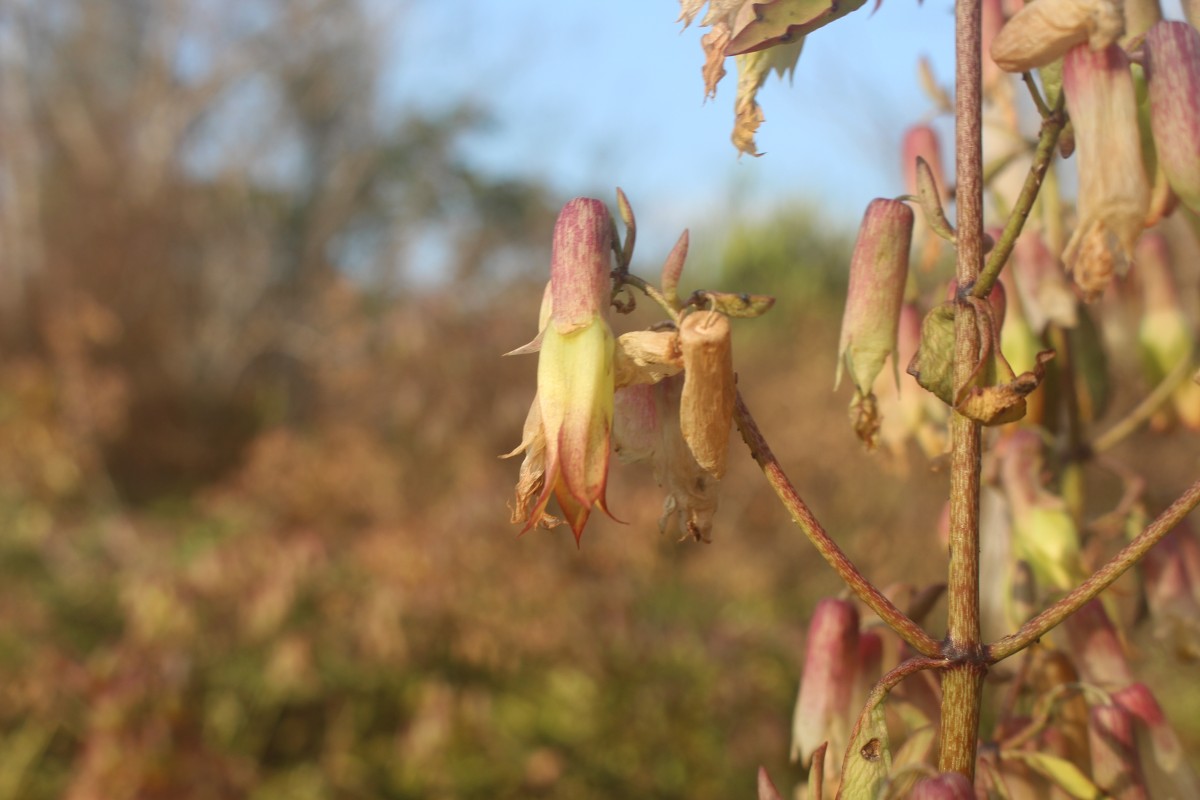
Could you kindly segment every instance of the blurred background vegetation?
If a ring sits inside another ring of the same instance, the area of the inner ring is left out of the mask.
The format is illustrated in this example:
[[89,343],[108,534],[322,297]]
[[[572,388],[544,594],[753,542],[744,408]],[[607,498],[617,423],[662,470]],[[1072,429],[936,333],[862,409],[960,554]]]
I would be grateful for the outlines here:
[[[3,11],[0,123],[0,798],[285,798],[748,797],[759,762],[785,781],[788,730],[808,609],[838,586],[776,506],[749,459],[735,457],[711,547],[678,543],[655,530],[661,497],[648,470],[618,469],[609,500],[622,525],[599,519],[577,552],[569,534],[533,532],[519,540],[505,510],[518,465],[494,458],[515,446],[533,390],[534,360],[498,357],[531,337],[548,262],[549,232],[562,197],[539,185],[477,174],[456,153],[460,137],[486,133],[487,109],[463,105],[435,115],[380,115],[378,33],[358,2],[326,0],[36,2]],[[919,459],[907,468],[862,454],[844,420],[845,397],[830,392],[844,266],[852,229],[800,204],[757,222],[726,222],[724,252],[695,254],[684,283],[780,296],[772,314],[737,329],[742,388],[815,510],[865,569],[884,583],[936,581],[943,563],[930,547],[946,479]],[[649,277],[665,253],[641,253],[636,264]],[[431,275],[421,259],[433,253],[446,274]]]

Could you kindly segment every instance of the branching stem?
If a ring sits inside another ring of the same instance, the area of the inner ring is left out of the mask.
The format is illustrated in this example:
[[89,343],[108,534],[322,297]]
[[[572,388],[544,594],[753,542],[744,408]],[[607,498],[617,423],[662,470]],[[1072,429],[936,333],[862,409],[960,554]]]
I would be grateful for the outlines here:
[[874,586],[856,567],[822,527],[790,481],[766,441],[741,396],[738,392],[735,405],[735,421],[753,457],[763,470],[768,482],[782,503],[807,537],[850,589],[906,642],[925,657],[940,656],[941,646],[923,628],[906,615]]
[[1200,480],[1196,480],[1182,495],[1107,563],[1070,593],[1023,625],[1019,631],[1001,639],[986,648],[987,662],[995,663],[1012,655],[1036,641],[1100,593],[1143,557],[1148,550],[1200,504]]

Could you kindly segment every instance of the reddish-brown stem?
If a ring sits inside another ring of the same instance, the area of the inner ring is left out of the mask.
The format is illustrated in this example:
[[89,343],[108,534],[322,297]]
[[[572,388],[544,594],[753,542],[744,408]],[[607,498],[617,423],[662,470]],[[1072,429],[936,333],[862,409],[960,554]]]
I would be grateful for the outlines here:
[[1019,631],[1001,639],[986,648],[987,661],[992,664],[1010,656],[1036,641],[1100,593],[1143,557],[1148,550],[1200,504],[1200,480],[1196,480],[1181,496],[1106,564],[1070,593],[1023,625]]
[[861,573],[822,527],[787,477],[746,406],[743,397],[738,392],[735,408],[735,421],[753,457],[763,470],[768,482],[782,503],[807,537],[850,589],[906,642],[922,655],[931,657],[940,655],[941,647],[923,628],[906,615],[868,580]]
[[[979,605],[979,505],[981,450],[980,424],[954,412],[951,422],[950,560],[948,586],[948,631],[944,654],[955,661],[944,672],[939,770],[960,772],[973,781],[982,689],[987,666],[982,657]],[[961,292],[969,291],[978,277],[983,259],[983,177],[981,142],[981,0],[956,0],[956,161],[957,243],[956,280]],[[974,314],[966,313],[967,304],[960,301],[955,323],[955,389],[968,384],[979,355],[980,342]]]

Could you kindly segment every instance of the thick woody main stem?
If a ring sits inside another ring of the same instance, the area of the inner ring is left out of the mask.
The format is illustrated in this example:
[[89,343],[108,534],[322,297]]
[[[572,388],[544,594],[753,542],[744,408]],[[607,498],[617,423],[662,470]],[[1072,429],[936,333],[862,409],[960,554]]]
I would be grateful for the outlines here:
[[[948,587],[948,631],[944,654],[955,662],[944,672],[939,770],[961,772],[973,781],[983,679],[986,673],[980,630],[979,599],[979,509],[981,437],[979,424],[955,412],[951,422],[952,447],[951,462],[950,561]],[[980,273],[983,256],[983,180],[981,137],[981,0],[956,0],[956,117],[957,247],[956,278],[960,293],[968,292]],[[955,387],[968,383],[980,349],[977,329],[965,303],[960,303],[955,326]]]

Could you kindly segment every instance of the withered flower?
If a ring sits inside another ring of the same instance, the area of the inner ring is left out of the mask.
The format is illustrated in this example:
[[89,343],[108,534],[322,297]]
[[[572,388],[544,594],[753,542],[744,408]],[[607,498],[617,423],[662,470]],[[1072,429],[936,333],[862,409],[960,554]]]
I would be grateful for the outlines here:
[[1078,223],[1064,254],[1066,265],[1089,299],[1098,297],[1108,285],[1115,269],[1132,255],[1133,247],[1142,230],[1150,203],[1150,188],[1144,171],[1137,118],[1137,106],[1128,59],[1117,44],[1095,52],[1083,44],[1070,50],[1064,59],[1063,84],[1067,105],[1074,126],[1079,177]]

